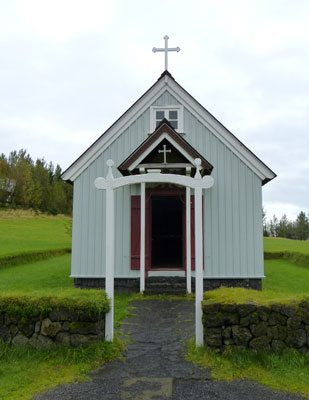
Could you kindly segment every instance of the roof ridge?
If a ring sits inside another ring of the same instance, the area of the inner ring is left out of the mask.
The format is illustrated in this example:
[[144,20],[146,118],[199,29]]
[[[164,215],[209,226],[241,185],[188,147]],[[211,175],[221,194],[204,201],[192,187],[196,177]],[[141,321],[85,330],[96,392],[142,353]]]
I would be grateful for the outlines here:
[[171,78],[171,79],[175,81],[175,79],[172,75],[168,70],[164,70],[162,74],[160,76],[157,81],[158,81],[164,77],[167,76]]

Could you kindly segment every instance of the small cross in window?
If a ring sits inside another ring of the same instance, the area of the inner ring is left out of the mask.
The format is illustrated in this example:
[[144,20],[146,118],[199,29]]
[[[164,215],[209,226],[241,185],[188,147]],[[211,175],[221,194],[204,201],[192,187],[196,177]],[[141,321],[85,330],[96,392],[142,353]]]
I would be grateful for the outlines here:
[[166,149],[166,145],[164,143],[163,148],[163,150],[158,150],[159,153],[163,153],[164,160],[163,163],[165,164],[167,163],[166,156],[167,153],[171,153],[171,152],[170,148],[169,150]]

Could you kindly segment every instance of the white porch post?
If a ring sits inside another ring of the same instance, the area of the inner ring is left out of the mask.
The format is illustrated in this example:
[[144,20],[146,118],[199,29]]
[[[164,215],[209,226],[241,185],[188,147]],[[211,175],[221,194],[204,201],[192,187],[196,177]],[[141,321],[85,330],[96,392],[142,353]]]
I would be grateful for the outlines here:
[[143,292],[145,289],[145,182],[141,182],[141,203],[140,226],[140,292]]
[[190,295],[191,291],[191,198],[190,200],[191,191],[190,187],[186,187],[186,265],[187,287],[187,291]]
[[105,321],[105,337],[106,341],[113,341],[114,311],[114,251],[115,243],[114,245],[115,235],[114,206],[114,189],[108,188],[106,191],[106,255],[105,259],[106,271],[105,290],[107,295],[110,299],[110,311],[106,314]]
[[203,246],[202,223],[202,187],[195,187],[195,199],[194,197],[195,204],[195,297],[196,331],[196,346],[203,346],[203,336],[202,313],[202,307],[201,303],[203,299]]

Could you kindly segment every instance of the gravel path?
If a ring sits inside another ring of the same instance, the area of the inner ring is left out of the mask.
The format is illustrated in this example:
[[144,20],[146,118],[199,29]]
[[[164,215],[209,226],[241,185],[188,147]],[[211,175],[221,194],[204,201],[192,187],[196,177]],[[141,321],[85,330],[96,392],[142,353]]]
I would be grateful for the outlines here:
[[266,400],[270,399],[279,400],[301,400],[301,397],[270,390],[256,383],[244,381],[224,382],[216,382],[210,379],[210,372],[200,368],[184,360],[184,344],[187,339],[194,337],[194,302],[183,300],[168,301],[164,300],[145,300],[131,302],[130,306],[135,307],[134,311],[135,317],[123,320],[120,330],[125,335],[130,334],[130,340],[125,360],[110,362],[98,370],[90,374],[91,381],[83,383],[59,386],[46,393],[35,396],[32,400],[92,400],[96,399],[109,400],[216,400]]

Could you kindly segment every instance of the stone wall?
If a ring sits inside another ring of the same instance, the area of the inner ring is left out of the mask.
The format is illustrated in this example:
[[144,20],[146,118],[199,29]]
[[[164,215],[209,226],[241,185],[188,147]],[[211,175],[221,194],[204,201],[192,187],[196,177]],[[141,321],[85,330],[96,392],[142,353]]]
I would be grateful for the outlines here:
[[[204,291],[214,290],[222,286],[229,287],[240,287],[257,290],[261,290],[262,286],[262,280],[259,278],[235,279],[210,279],[204,278],[203,283]],[[120,292],[139,292],[140,288],[140,278],[115,278],[114,283],[115,291]],[[74,285],[76,288],[89,289],[93,288],[96,289],[105,289],[105,278],[74,278]],[[167,282],[169,279],[173,287],[173,282],[178,284],[182,281],[184,290],[186,289],[186,277],[158,277],[158,280],[163,279]],[[192,291],[195,292],[195,278],[192,276]],[[148,280],[155,280],[155,277],[150,278],[146,277],[146,286]],[[162,287],[166,289],[166,284]]]
[[48,316],[44,318],[34,317],[27,318],[20,316],[7,314],[0,311],[0,339],[9,343],[23,346],[28,345],[37,348],[48,348],[57,344],[75,347],[92,343],[93,342],[104,339],[105,313],[95,317],[85,314],[79,314],[74,311],[70,311],[64,307],[60,307],[49,312]]
[[287,348],[294,348],[301,352],[309,352],[309,302],[303,301],[298,304],[292,305],[285,305],[273,304],[269,306],[251,304],[241,304],[237,305],[233,304],[207,303],[203,303],[204,343],[207,348],[222,352],[228,347],[236,347],[244,349],[281,351]]

